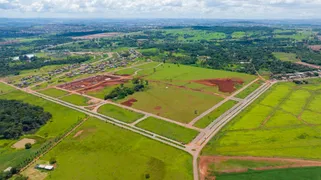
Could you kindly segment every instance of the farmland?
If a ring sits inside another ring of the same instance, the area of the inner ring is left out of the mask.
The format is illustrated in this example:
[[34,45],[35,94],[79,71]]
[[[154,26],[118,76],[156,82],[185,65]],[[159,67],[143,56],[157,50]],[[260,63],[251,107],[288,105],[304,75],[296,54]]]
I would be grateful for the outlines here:
[[131,123],[143,117],[143,115],[126,109],[121,108],[111,104],[106,104],[102,106],[98,109],[98,112],[102,114],[119,120],[123,121],[127,123]]
[[204,155],[228,155],[276,157],[302,158],[307,159],[321,159],[319,152],[321,149],[321,145],[319,140],[321,127],[321,117],[316,108],[320,101],[318,99],[320,92],[321,85],[319,81],[311,80],[308,85],[296,85],[293,83],[280,83],[274,86],[265,94],[256,101],[243,112],[241,113],[233,120],[214,138],[210,142],[205,148],[202,153]]
[[83,132],[75,137],[76,132],[70,136],[46,155],[43,159],[48,161],[51,157],[56,157],[59,167],[54,171],[49,173],[48,179],[98,179],[104,177],[108,177],[112,179],[144,179],[145,175],[149,174],[152,179],[167,179],[188,180],[192,180],[192,171],[191,156],[184,152],[155,141],[149,139],[139,135],[102,122],[96,119],[90,119],[76,131]]
[[179,125],[178,125],[168,122],[158,119],[151,117],[150,117],[137,124],[138,127],[142,128],[155,133],[181,142],[185,144],[186,144],[192,140],[198,133],[197,131],[185,128]]
[[270,179],[277,180],[308,180],[319,179],[321,175],[321,168],[319,167],[309,167],[307,168],[299,168],[283,169],[279,169],[260,171],[252,171],[241,173],[222,174],[217,176],[216,180],[250,180],[248,179],[255,180],[257,179],[262,180],[272,180]]

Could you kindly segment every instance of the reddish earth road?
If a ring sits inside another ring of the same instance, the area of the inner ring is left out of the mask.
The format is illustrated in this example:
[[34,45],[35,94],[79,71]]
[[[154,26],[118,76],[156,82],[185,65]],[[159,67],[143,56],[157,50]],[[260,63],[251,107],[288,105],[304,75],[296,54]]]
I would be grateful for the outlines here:
[[[219,163],[228,160],[239,160],[256,161],[260,161],[280,163],[284,164],[285,165],[274,166],[270,166],[255,168],[251,169],[258,170],[281,169],[283,168],[304,167],[321,166],[321,161],[316,161],[299,159],[281,158],[256,157],[230,156],[201,156],[200,159],[199,163],[200,173],[200,178],[201,180],[210,179],[215,179],[215,177],[207,177],[209,176],[208,167],[209,165],[215,163]],[[221,171],[226,173],[237,172],[245,172],[249,169],[247,168],[232,168],[232,169]]]

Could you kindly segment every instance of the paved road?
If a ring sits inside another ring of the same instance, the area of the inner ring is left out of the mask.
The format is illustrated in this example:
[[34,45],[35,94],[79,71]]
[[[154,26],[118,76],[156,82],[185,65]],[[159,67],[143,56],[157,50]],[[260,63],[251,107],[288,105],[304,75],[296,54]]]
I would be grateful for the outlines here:
[[241,112],[255,100],[275,83],[267,82],[251,94],[241,102],[240,102],[221,116],[218,118],[213,122],[201,133],[188,145],[192,152],[194,152],[193,155],[193,164],[194,180],[198,180],[199,178],[199,174],[198,163],[197,159],[201,151],[212,137],[216,135],[221,129],[237,115]]
[[258,78],[254,80],[245,86],[238,90],[228,97],[223,100],[217,104],[215,105],[211,108],[204,112],[200,115],[192,120],[189,124],[190,125],[194,125],[197,121],[201,119],[222,105],[226,102],[232,99],[233,101],[234,96],[235,96],[244,90],[248,87],[251,86],[251,85],[259,80],[259,78]]

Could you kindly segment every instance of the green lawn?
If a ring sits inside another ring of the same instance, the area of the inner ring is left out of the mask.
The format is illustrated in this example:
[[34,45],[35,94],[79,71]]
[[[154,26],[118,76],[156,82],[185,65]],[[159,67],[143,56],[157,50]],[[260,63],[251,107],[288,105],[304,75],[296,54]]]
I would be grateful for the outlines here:
[[56,98],[67,95],[68,94],[70,94],[66,91],[65,91],[58,89],[52,88],[47,89],[42,91],[39,91],[40,93]]
[[320,104],[321,91],[317,90],[306,90],[306,86],[310,87],[312,85],[321,87],[321,83],[317,81],[311,80],[308,85],[296,85],[293,83],[280,83],[275,85],[241,113],[237,116],[215,136],[203,150],[202,155],[224,155],[278,157],[300,158],[309,159],[321,159],[320,151],[321,147],[320,135],[321,129],[321,114],[317,111]]
[[98,112],[102,114],[116,119],[127,123],[131,123],[143,117],[145,115],[138,113],[134,112],[111,104],[107,104],[102,106],[98,109]]
[[169,138],[183,143],[186,144],[193,140],[198,134],[199,132],[196,131],[191,129],[188,129],[179,125],[175,124],[162,120],[151,117],[150,117],[137,124],[137,127],[139,127],[155,133]]
[[102,99],[104,99],[104,97],[108,94],[115,88],[119,86],[120,85],[114,85],[110,86],[107,86],[102,89],[97,91],[93,91],[87,92],[85,93],[87,94],[94,97]]
[[250,171],[242,173],[223,174],[216,177],[217,180],[320,180],[321,178],[321,168],[319,167],[311,167],[307,168],[298,168],[284,169],[280,169],[261,171]]
[[89,98],[76,94],[70,94],[72,95],[65,96],[61,98],[60,99],[62,100],[70,103],[73,104],[80,106],[87,106],[89,105],[88,100],[89,102]]
[[[57,161],[57,168],[48,175],[47,179],[75,179],[79,180],[98,179],[145,179],[146,174],[150,174],[150,179],[161,180],[193,180],[192,167],[192,156],[182,151],[142,136],[95,119],[90,119],[76,131],[47,154],[43,158],[43,160],[48,160],[52,157],[56,157]],[[75,133],[83,130],[79,136],[74,137]]]
[[234,105],[238,103],[234,101],[228,101],[226,102],[216,109],[204,117],[198,120],[194,125],[195,127],[204,128],[205,128],[212,122],[217,118],[219,117],[228,110],[234,106]]
[[297,59],[296,54],[292,53],[277,52],[273,52],[273,55],[278,59],[282,61],[297,62],[301,60]]

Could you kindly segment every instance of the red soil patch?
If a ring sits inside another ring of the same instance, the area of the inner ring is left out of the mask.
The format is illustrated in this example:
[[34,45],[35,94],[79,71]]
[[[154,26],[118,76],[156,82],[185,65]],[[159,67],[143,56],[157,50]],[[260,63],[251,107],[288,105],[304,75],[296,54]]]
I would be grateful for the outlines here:
[[235,85],[239,84],[243,84],[244,83],[242,79],[232,78],[226,78],[222,79],[208,79],[192,81],[194,82],[208,86],[218,86],[219,90],[220,91],[226,93],[231,93],[235,91],[236,90]]
[[130,78],[131,77],[122,77],[110,75],[99,75],[97,76],[91,77],[75,81],[58,86],[60,88],[62,88],[71,91],[77,91],[80,93],[85,93],[89,91],[97,91],[104,88],[104,87],[109,86],[120,84],[127,82]]
[[121,103],[123,105],[131,107],[136,101],[137,103],[137,100],[133,98],[131,99],[130,99],[126,101]]
[[161,106],[157,106],[153,109],[157,110],[161,110],[163,108]]
[[310,49],[314,51],[320,51],[321,49],[321,45],[312,45],[308,47],[310,48]]
[[[281,169],[284,168],[305,167],[321,166],[321,161],[314,161],[297,159],[277,158],[254,157],[229,156],[201,156],[200,159],[199,163],[200,173],[200,178],[201,180],[210,179],[215,179],[215,177],[209,175],[209,170],[208,166],[213,163],[215,164],[226,161],[231,159],[236,160],[261,161],[272,162],[286,164],[286,165],[273,166],[269,166],[256,168],[251,169],[258,170]],[[236,168],[232,169],[221,171],[221,173],[222,173],[245,172],[249,170],[246,168]]]

